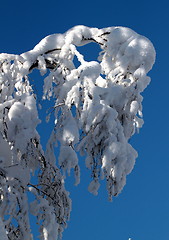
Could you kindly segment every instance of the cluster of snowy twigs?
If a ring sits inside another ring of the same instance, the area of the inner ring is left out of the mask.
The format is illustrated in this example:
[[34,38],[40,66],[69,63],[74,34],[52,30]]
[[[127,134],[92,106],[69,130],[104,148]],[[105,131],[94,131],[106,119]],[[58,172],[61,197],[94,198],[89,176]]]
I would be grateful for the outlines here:
[[[33,239],[30,228],[29,217],[29,211],[36,216],[40,227],[40,240],[55,240],[62,232],[70,215],[71,205],[69,194],[64,188],[65,175],[74,169],[76,185],[80,180],[80,171],[77,154],[78,152],[86,157],[86,167],[91,170],[92,181],[89,185],[89,191],[97,195],[101,179],[106,179],[109,199],[119,194],[126,182],[126,175],[130,173],[134,166],[137,153],[128,142],[131,137],[143,124],[142,113],[142,97],[140,93],[146,88],[151,80],[147,75],[155,60],[155,51],[150,41],[144,37],[127,28],[119,27],[110,27],[101,29],[77,26],[62,34],[54,34],[46,37],[31,50],[20,55],[8,54],[0,54],[0,192],[0,213],[4,223],[8,239],[28,240]],[[53,113],[55,118],[54,127],[44,153],[40,141],[40,137],[36,129],[40,122],[37,109],[36,97],[28,76],[36,67],[44,77],[43,94],[43,99],[53,100],[55,104]],[[92,42],[98,44],[101,50],[97,61],[85,61],[85,57],[76,48]],[[28,206],[28,191],[34,195],[34,200]],[[32,179],[32,174],[38,170],[38,177],[36,183]],[[59,156],[55,156],[54,152],[57,141],[59,150]],[[75,56],[79,62],[79,67],[75,66],[74,62]]]

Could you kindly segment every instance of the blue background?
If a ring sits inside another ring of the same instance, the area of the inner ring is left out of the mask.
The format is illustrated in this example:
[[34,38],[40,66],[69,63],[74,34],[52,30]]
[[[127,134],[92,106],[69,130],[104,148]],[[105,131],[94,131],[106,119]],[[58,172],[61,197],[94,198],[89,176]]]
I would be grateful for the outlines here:
[[114,198],[112,203],[108,202],[104,184],[103,182],[98,196],[96,197],[87,192],[90,175],[85,169],[83,162],[81,184],[77,187],[73,187],[73,177],[68,178],[67,188],[71,193],[71,197],[73,201],[73,208],[69,224],[63,235],[63,240],[91,240],[95,239],[100,240],[126,240],[130,237],[134,240],[169,240],[169,234],[169,138],[169,111],[169,93],[169,3],[166,1],[135,1],[125,0],[115,1],[111,0],[97,1],[88,0],[82,1],[33,0],[25,1],[13,1],[7,0],[1,1],[0,10],[0,52],[14,53],[18,54],[32,49],[44,36],[54,33],[63,33],[73,26],[81,24],[91,27],[126,26],[147,37],[153,42],[157,53],[157,58],[153,70],[148,74],[152,79],[151,83],[144,93],[143,110],[145,123],[139,134],[134,136],[131,141],[132,145],[135,147],[139,154],[134,170],[127,178],[127,184],[122,192],[118,197]]

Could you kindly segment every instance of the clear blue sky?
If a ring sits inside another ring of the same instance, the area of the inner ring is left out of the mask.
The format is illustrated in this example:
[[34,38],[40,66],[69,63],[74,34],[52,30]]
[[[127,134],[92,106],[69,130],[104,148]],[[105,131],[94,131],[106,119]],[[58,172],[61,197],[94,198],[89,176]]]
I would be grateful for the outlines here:
[[75,25],[83,24],[83,25],[100,28],[110,26],[126,26],[147,37],[153,42],[157,53],[156,63],[153,69],[149,74],[152,79],[151,83],[144,93],[143,111],[145,123],[139,134],[133,137],[131,142],[139,154],[134,170],[127,178],[127,184],[121,194],[110,203],[107,200],[107,195],[103,183],[98,197],[96,197],[87,192],[87,186],[89,182],[89,173],[84,169],[82,176],[81,185],[74,187],[71,177],[68,186],[71,193],[71,197],[73,201],[73,209],[68,227],[63,234],[63,240],[126,240],[130,237],[134,240],[169,240],[169,146],[169,106],[169,73],[169,5],[168,1],[151,1],[145,0],[139,1],[121,0],[117,1],[109,0],[100,1],[88,0],[82,1],[34,0],[24,1],[19,0],[13,1],[8,0],[1,1],[0,10],[1,8],[0,19],[1,26],[0,43],[0,52],[15,53],[19,54],[32,48],[45,36],[54,33],[62,33]]

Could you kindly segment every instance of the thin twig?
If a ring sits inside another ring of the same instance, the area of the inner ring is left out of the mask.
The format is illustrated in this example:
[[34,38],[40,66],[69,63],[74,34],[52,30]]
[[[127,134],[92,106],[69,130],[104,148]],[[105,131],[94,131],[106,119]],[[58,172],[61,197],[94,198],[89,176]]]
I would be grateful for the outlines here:
[[28,183],[27,186],[30,186],[36,189],[37,191],[42,193],[47,196],[51,199],[54,200],[51,196],[44,191],[40,189],[34,185],[33,185],[30,183]]

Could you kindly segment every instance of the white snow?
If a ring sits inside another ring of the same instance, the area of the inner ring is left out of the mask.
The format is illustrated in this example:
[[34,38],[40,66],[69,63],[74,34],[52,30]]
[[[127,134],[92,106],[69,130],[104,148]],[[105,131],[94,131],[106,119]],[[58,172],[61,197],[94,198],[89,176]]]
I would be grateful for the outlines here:
[[[126,182],[126,178],[133,168],[137,157],[137,153],[130,144],[129,140],[142,126],[144,122],[142,118],[142,99],[141,93],[147,87],[151,80],[147,75],[155,62],[155,51],[151,41],[128,28],[120,27],[110,27],[101,29],[82,26],[77,26],[62,34],[56,34],[50,35],[41,40],[33,49],[20,55],[0,54],[0,167],[3,173],[2,184],[5,196],[7,196],[8,206],[4,204],[1,210],[4,214],[15,216],[15,219],[19,224],[23,239],[32,239],[29,223],[28,212],[29,207],[27,202],[26,189],[32,192],[35,196],[35,200],[31,205],[31,209],[37,217],[38,222],[42,223],[40,229],[40,240],[54,240],[63,230],[69,217],[71,209],[71,201],[68,193],[64,187],[64,181],[68,172],[68,176],[73,168],[76,184],[80,183],[80,170],[77,152],[86,156],[85,165],[91,172],[92,178],[88,188],[89,192],[97,196],[101,180],[105,179],[108,193],[110,200],[121,192]],[[28,74],[36,67],[42,75],[46,74],[43,86],[43,99],[53,100],[53,110],[54,126],[47,144],[46,152],[44,154],[40,141],[40,137],[37,131],[37,126],[40,122],[37,107],[38,101],[30,82]],[[87,61],[77,48],[77,47],[93,42],[100,45],[101,51],[98,55],[98,61]],[[31,174],[36,170],[40,170],[36,185],[31,184]],[[14,237],[10,227],[12,217],[6,224],[7,231]],[[78,58],[79,66],[75,68],[74,58]],[[7,180],[9,187],[5,188]],[[13,225],[14,233],[17,229]],[[4,227],[1,231],[4,235]],[[21,211],[17,214],[17,209]],[[55,156],[56,151],[59,155]]]
[[0,236],[1,240],[8,240],[8,238],[6,234],[6,233],[3,222],[2,221],[1,216],[0,218]]

